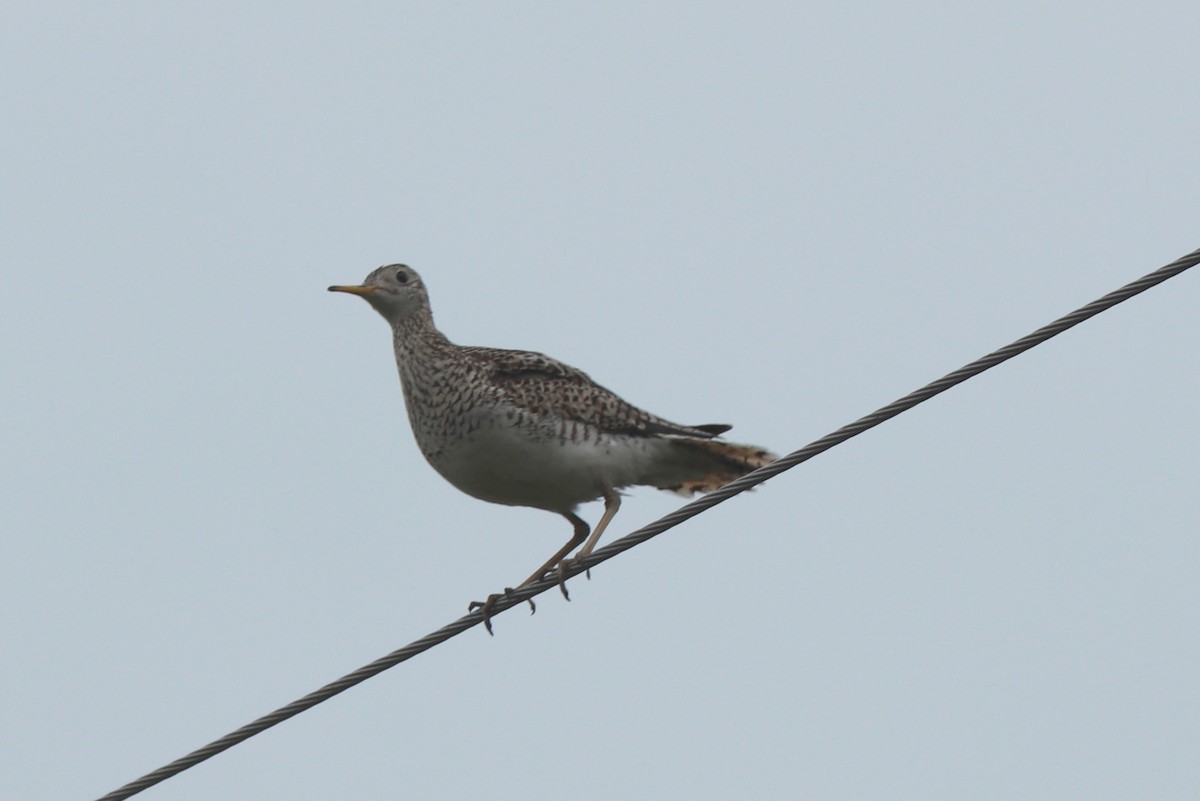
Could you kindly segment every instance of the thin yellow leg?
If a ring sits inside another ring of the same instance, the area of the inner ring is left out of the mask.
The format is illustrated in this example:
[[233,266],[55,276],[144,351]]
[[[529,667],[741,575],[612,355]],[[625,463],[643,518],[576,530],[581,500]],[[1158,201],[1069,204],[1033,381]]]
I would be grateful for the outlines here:
[[581,559],[589,555],[594,549],[606,528],[620,507],[620,496],[616,491],[610,490],[604,493],[605,505],[605,510],[600,520],[582,548],[576,556],[575,560]]
[[[566,556],[588,537],[589,525],[583,520],[573,513],[567,513],[563,515],[574,525],[574,531],[571,539],[531,576],[519,585],[518,589],[541,580],[549,572],[565,560]],[[602,519],[601,526],[606,522]]]
[[[565,513],[564,516],[572,523],[574,530],[571,539],[533,574],[519,585],[516,589],[522,588],[541,580],[554,567],[561,564],[570,552],[588,537],[589,525],[583,520],[573,513]],[[514,588],[506,588],[504,592],[491,594],[484,602],[473,601],[469,605],[469,611],[481,610],[484,624],[489,634],[494,634],[490,620],[493,608],[500,599],[510,595],[514,592]],[[536,607],[532,599],[528,599],[532,612],[536,611]],[[569,601],[565,586],[560,583],[560,588]]]

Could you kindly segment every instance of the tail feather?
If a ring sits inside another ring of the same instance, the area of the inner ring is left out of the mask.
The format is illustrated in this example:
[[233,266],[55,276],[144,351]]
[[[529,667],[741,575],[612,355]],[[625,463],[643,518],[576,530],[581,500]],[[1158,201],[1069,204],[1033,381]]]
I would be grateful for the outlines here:
[[689,451],[687,461],[695,466],[694,477],[689,477],[685,480],[667,485],[658,485],[659,489],[667,490],[688,497],[700,492],[710,492],[751,471],[770,463],[779,457],[762,447],[699,438],[681,437],[673,440],[672,445]]

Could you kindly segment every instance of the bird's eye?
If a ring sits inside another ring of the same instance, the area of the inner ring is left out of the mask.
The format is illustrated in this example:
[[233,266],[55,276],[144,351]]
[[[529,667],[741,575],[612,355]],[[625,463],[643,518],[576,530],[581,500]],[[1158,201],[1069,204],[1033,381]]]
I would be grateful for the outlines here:
[[406,271],[402,270],[397,270],[395,276],[397,281],[402,284],[407,283],[409,279],[409,275]]

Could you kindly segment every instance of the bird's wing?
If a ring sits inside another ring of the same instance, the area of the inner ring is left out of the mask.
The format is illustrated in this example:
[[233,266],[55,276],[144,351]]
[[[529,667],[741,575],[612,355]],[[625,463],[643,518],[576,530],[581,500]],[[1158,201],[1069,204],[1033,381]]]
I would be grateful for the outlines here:
[[516,350],[470,347],[462,349],[466,355],[476,360],[489,371],[511,403],[540,415],[552,415],[561,419],[597,427],[607,433],[620,433],[641,436],[677,435],[709,439],[730,428],[723,425],[688,426],[674,423],[637,408],[606,388],[596,383],[583,371],[540,353]]

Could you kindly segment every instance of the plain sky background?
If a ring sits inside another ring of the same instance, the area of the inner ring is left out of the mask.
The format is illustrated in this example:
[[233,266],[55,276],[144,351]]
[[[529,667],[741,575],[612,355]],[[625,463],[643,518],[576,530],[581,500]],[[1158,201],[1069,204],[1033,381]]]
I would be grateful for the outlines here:
[[[0,798],[27,801],[95,798],[460,616],[470,601],[519,580],[567,538],[565,522],[545,512],[489,505],[458,493],[423,462],[411,439],[385,325],[361,300],[324,291],[399,260],[423,272],[439,326],[458,343],[537,349],[580,367],[634,403],[682,423],[735,423],[731,438],[788,452],[1200,245],[1200,7],[1195,3],[292,3],[40,3],[9,3],[0,26],[3,292],[0,296],[0,538]],[[494,640],[478,628],[138,796],[165,801],[221,799],[1194,799],[1200,796],[1199,271],[1192,271],[599,568],[572,593],[498,616]],[[678,507],[679,498],[642,488],[627,498],[606,542]]]

